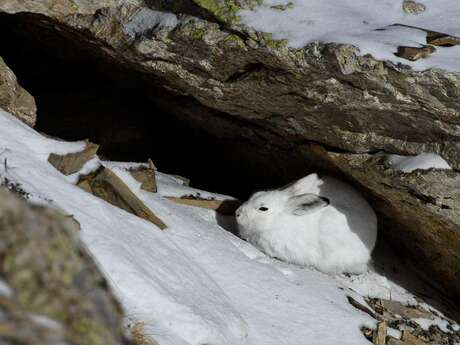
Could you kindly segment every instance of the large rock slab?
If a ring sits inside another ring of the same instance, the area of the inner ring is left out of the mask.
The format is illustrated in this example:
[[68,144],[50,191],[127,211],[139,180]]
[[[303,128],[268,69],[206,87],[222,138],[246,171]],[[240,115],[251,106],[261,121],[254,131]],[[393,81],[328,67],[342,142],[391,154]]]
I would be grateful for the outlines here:
[[6,110],[20,119],[20,120],[33,127],[36,121],[36,112],[37,110],[34,98],[19,84],[15,75],[11,69],[6,64],[0,56],[0,107]]
[[72,217],[42,208],[29,205],[1,187],[0,196],[0,283],[7,284],[10,291],[5,295],[0,292],[0,313],[2,321],[0,329],[0,343],[29,344],[73,344],[77,345],[128,344],[122,333],[120,308],[108,290],[106,282],[78,238],[79,227]]

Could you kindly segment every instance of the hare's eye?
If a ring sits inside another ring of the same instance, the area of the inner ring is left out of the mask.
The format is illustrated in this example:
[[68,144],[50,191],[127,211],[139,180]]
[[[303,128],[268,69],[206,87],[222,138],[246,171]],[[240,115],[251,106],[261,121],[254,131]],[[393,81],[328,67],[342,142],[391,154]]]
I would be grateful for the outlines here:
[[266,207],[260,207],[259,210],[261,211],[265,211],[263,212],[268,211],[268,208]]

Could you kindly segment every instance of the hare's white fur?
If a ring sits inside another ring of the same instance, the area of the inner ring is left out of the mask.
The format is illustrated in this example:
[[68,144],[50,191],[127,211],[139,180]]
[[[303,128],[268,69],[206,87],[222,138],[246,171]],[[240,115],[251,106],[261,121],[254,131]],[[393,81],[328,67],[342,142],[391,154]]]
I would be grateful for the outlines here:
[[375,213],[364,198],[350,186],[330,177],[319,178],[317,174],[312,174],[283,189],[256,193],[236,211],[240,235],[269,255],[291,263],[314,267],[326,273],[338,273],[345,272],[358,274],[367,271],[377,236],[377,219]]

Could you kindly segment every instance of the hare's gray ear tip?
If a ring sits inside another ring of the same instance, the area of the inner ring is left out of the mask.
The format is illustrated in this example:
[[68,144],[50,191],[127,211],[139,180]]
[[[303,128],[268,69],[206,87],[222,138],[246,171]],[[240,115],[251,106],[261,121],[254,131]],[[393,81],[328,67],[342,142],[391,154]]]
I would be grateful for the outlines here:
[[320,196],[319,198],[325,202],[326,206],[329,205],[330,205],[330,200],[328,198]]

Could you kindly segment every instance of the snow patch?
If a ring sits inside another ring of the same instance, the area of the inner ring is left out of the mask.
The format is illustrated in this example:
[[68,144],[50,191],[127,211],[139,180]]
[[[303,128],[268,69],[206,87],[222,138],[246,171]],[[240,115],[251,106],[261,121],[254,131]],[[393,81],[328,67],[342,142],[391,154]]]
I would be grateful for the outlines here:
[[405,173],[409,173],[414,171],[418,169],[424,170],[433,169],[439,169],[450,170],[452,169],[446,160],[437,154],[431,153],[422,153],[415,156],[405,156],[392,154],[386,155],[386,163],[394,170],[400,171]]
[[4,280],[0,279],[0,295],[3,296],[8,297],[12,297],[13,295],[13,291],[10,287]]
[[[380,60],[386,60],[411,66],[415,70],[424,70],[432,68],[439,68],[456,71],[460,71],[460,46],[442,48],[437,46],[437,52],[427,58],[412,62],[395,56],[398,46],[418,47],[426,44],[426,32],[416,28],[422,28],[452,35],[460,36],[460,27],[457,20],[460,15],[460,2],[449,0],[422,0],[427,10],[419,15],[407,15],[402,9],[402,0],[266,0],[253,10],[243,10],[239,12],[242,22],[259,31],[272,33],[274,39],[287,39],[290,47],[301,48],[310,43],[315,42],[351,44],[359,48],[362,55],[369,54]],[[273,8],[273,6],[285,5],[290,4],[285,10]],[[405,26],[393,26],[400,23]]]
[[178,25],[178,20],[175,14],[171,13],[157,11],[153,10],[143,7],[138,11],[130,21],[124,27],[124,32],[133,38],[137,36],[144,35],[149,31],[158,28],[174,28]]

